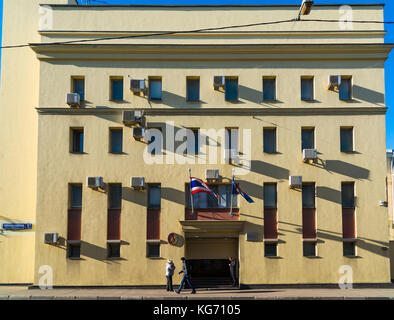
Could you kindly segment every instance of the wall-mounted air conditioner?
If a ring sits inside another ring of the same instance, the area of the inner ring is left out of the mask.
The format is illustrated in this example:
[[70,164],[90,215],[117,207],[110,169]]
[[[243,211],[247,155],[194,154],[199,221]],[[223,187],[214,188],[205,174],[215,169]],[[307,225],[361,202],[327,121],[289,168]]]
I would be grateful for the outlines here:
[[133,137],[137,140],[143,140],[145,136],[145,127],[133,127]]
[[80,95],[77,93],[67,93],[66,96],[66,102],[69,106],[74,107],[79,107],[80,105]]
[[215,89],[224,88],[225,84],[225,76],[214,76],[213,83]]
[[290,188],[302,188],[302,176],[289,176],[289,184]]
[[219,170],[215,169],[207,169],[206,172],[206,180],[219,180],[220,176],[219,175]]
[[104,184],[103,179],[102,177],[87,177],[87,187],[95,189],[98,188],[104,188]]
[[124,112],[123,110],[123,115],[122,120],[125,125],[132,125],[136,124],[143,125],[145,121],[145,119],[144,114],[142,110],[130,111],[125,110]]
[[134,92],[134,93],[138,93],[146,91],[145,80],[135,79],[131,79],[130,82],[130,90]]
[[49,244],[57,244],[59,241],[59,237],[58,233],[45,233],[44,236],[44,243]]
[[341,82],[341,76],[339,75],[329,75],[328,80],[328,90],[338,90],[340,86]]
[[315,149],[303,149],[303,161],[306,161],[304,162],[311,160],[316,161],[317,159],[317,150]]
[[145,189],[145,178],[143,177],[131,177],[131,187],[135,189],[140,190]]

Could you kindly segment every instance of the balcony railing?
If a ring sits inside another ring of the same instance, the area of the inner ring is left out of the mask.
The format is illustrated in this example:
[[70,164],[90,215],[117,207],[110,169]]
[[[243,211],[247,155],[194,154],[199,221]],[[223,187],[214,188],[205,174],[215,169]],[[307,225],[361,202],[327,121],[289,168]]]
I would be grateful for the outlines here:
[[185,210],[185,220],[217,220],[238,221],[239,219],[239,208],[233,208],[232,211],[232,216],[230,216],[230,208],[215,208],[203,209],[197,208],[199,209],[194,209],[194,213],[192,213],[192,209],[188,208],[186,209]]

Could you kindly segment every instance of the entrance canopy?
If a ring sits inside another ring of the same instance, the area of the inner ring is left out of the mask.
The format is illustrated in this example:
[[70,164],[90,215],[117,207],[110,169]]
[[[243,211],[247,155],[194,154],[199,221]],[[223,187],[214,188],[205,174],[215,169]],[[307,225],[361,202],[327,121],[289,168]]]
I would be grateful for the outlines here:
[[202,237],[238,237],[240,233],[243,229],[245,221],[216,221],[187,220],[183,221],[179,221],[182,226],[182,230],[185,234],[186,238],[197,236]]

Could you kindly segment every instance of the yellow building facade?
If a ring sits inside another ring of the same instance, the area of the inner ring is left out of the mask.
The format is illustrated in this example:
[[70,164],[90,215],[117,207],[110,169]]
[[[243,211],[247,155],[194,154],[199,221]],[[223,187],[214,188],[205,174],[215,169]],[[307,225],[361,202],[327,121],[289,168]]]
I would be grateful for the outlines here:
[[[24,20],[19,29],[11,26],[23,15],[22,0],[4,1],[4,27],[3,44],[30,43],[28,48],[4,50],[2,60],[1,111],[1,180],[10,182],[0,191],[2,223],[32,223],[30,230],[3,230],[0,239],[0,258],[5,262],[0,271],[0,283],[40,283],[45,268],[50,268],[54,286],[153,286],[165,284],[165,265],[168,259],[173,259],[177,268],[173,283],[180,283],[181,257],[185,256],[192,265],[193,279],[202,283],[229,278],[227,260],[231,255],[237,259],[237,278],[241,286],[280,284],[338,284],[345,278],[354,283],[390,283],[389,240],[386,209],[379,204],[385,197],[385,136],[384,63],[391,49],[384,41],[384,25],[297,21],[298,6],[78,6],[69,1],[51,1],[50,5],[29,0],[28,9],[38,14]],[[355,20],[383,20],[383,5],[355,5],[350,9],[335,5],[316,5],[305,19],[340,20],[346,12]],[[208,182],[219,196],[219,200],[196,193],[190,208],[189,168],[192,176],[207,181],[207,170],[218,170],[216,178]],[[233,171],[237,183],[255,202],[249,204],[240,194],[231,203],[231,183]],[[144,111],[141,124],[128,124],[126,112]],[[79,93],[80,104],[70,106],[64,98],[70,93]],[[225,149],[237,150],[233,161],[224,161]],[[132,177],[144,178],[143,188],[132,187]],[[313,160],[304,161],[304,150],[314,151]],[[96,179],[101,187],[88,187],[89,177]],[[56,243],[49,244],[48,233],[58,235]],[[141,128],[145,128],[145,138],[135,139]],[[154,139],[148,137],[153,128],[159,135]],[[43,16],[46,20],[37,30],[37,23]],[[225,134],[235,131],[235,141]],[[152,156],[152,145],[161,151]],[[289,185],[300,178],[303,182]]]

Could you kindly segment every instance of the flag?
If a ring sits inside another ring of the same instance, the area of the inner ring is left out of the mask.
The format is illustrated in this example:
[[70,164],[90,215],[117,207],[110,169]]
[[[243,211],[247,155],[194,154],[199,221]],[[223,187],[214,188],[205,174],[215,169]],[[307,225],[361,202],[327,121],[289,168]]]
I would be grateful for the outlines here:
[[243,196],[245,200],[249,203],[254,203],[253,199],[249,197],[249,195],[242,191],[239,187],[235,182],[233,176],[232,183],[232,194],[239,194]]
[[200,179],[199,179],[192,177],[191,178],[191,193],[194,194],[202,192],[207,193],[209,193],[213,195],[217,198],[218,198],[218,195],[205,183]]

